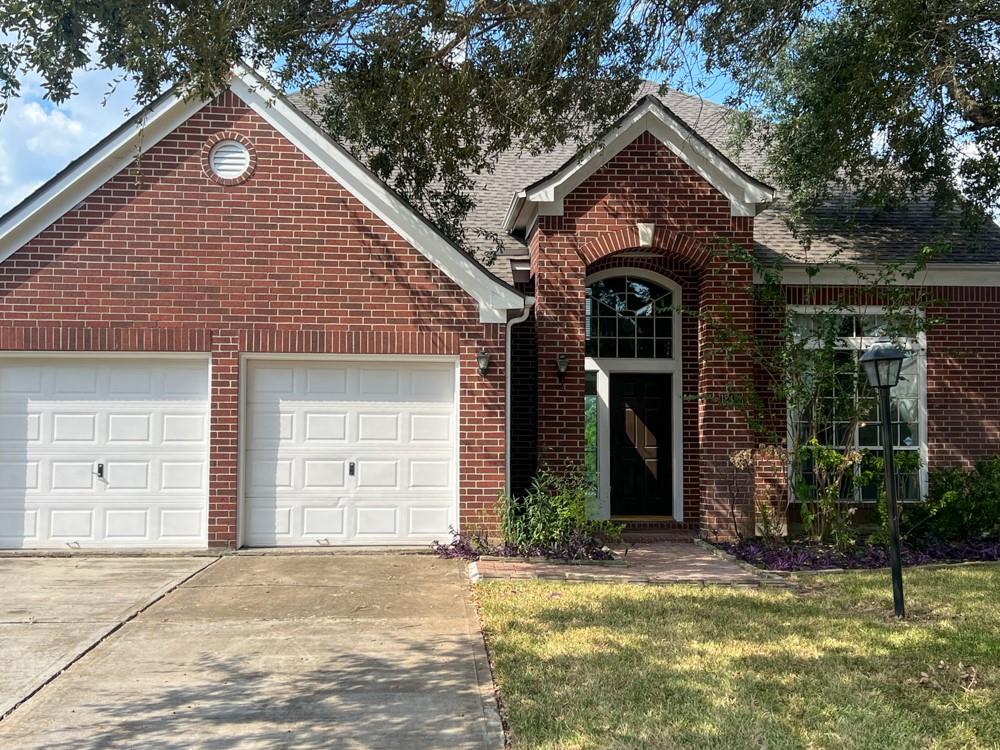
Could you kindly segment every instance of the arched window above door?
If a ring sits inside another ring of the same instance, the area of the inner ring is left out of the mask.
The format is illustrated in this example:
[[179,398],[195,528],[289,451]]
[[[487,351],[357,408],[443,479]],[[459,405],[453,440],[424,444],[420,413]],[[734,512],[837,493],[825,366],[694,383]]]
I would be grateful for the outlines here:
[[673,358],[673,292],[647,279],[628,274],[598,279],[588,285],[586,292],[586,353],[587,357],[628,359],[641,358]]

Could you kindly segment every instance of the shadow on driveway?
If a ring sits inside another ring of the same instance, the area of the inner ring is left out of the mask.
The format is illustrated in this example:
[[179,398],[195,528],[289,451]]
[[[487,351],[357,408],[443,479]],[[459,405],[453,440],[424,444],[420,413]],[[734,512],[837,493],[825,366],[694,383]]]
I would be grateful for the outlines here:
[[500,748],[502,739],[481,638],[461,565],[427,556],[377,555],[240,556],[224,558],[139,616],[0,724],[0,746],[23,748],[373,748]]

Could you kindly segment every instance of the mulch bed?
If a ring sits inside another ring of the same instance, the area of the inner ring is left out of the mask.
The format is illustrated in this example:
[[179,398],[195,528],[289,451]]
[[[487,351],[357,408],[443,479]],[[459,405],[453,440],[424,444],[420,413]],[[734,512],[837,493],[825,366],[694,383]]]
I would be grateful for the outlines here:
[[[737,558],[765,570],[786,571],[841,569],[875,569],[887,567],[889,563],[887,549],[882,546],[860,542],[845,552],[837,549],[831,545],[803,539],[769,544],[760,539],[746,539],[738,542],[717,542],[716,546]],[[1000,538],[959,542],[926,542],[902,547],[902,563],[907,566],[978,561],[1000,561]]]

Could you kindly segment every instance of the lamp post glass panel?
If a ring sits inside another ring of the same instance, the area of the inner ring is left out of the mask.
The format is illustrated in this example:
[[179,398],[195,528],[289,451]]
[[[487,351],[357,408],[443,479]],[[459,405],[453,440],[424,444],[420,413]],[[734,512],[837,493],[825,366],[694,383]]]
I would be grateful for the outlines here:
[[898,383],[905,353],[887,339],[879,339],[862,356],[860,361],[864,368],[869,384],[878,391],[880,401],[882,444],[884,457],[885,483],[890,536],[889,551],[895,615],[900,618],[905,617],[900,551],[899,519],[897,510],[892,431],[890,411],[890,389]]

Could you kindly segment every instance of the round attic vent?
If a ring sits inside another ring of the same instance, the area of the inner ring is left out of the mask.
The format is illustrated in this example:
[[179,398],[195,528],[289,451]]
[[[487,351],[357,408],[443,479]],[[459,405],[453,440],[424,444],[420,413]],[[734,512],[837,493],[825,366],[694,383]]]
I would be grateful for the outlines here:
[[251,155],[249,149],[240,142],[233,140],[223,140],[215,145],[211,150],[208,161],[212,172],[218,177],[225,180],[236,180],[245,174],[251,165]]

